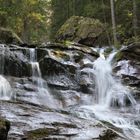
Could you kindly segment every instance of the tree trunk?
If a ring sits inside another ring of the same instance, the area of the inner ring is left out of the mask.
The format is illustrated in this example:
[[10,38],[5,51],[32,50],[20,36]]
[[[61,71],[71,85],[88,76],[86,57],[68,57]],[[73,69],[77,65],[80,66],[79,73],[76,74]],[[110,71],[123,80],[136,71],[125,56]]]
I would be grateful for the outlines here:
[[117,42],[116,29],[115,15],[114,4],[114,0],[110,0],[111,8],[111,13],[112,25],[113,33],[114,45],[117,46]]
[[70,16],[70,1],[68,0],[67,3],[67,20]]
[[73,14],[71,15],[75,15],[75,0],[73,0],[72,3]]
[[22,39],[24,43],[29,43],[29,37],[30,35],[29,34],[28,21],[26,18],[23,22],[23,28],[22,35]]
[[138,27],[137,22],[138,24],[137,19],[137,11],[136,0],[133,0],[133,21],[134,35],[136,40],[137,36],[137,31]]
[[[105,25],[107,25],[107,21],[106,17],[105,8],[104,10],[105,5],[104,0],[102,0],[102,5],[103,9],[102,7],[103,11],[102,10],[103,14],[103,18]],[[110,44],[111,46],[111,41],[108,30],[105,30],[107,37],[109,46]]]

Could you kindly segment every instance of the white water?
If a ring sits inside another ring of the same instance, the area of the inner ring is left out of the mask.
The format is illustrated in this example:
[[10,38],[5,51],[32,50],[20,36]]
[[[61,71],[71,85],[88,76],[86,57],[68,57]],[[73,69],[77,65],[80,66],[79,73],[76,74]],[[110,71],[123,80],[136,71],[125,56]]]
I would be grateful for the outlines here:
[[97,93],[97,104],[105,107],[106,108],[119,106],[120,107],[125,107],[127,101],[130,102],[131,105],[135,105],[136,103],[135,99],[131,96],[130,92],[126,87],[121,84],[121,82],[116,80],[112,75],[112,68],[110,62],[111,59],[110,58],[106,60],[104,58],[100,57],[94,63],[94,71],[96,79],[95,78],[96,83]]
[[[89,117],[94,115],[98,120],[108,122],[118,128],[122,129],[124,137],[126,137],[126,139],[135,140],[139,140],[140,138],[140,131],[139,126],[135,126],[135,120],[133,119],[139,118],[139,114],[140,115],[138,111],[135,111],[139,108],[136,108],[138,105],[136,101],[131,94],[129,89],[123,85],[122,86],[121,81],[120,81],[116,79],[112,76],[112,71],[111,62],[115,53],[112,53],[106,60],[103,54],[99,55],[102,56],[96,60],[93,65],[94,65],[93,73],[95,74],[96,88],[97,95],[96,98],[96,104],[91,106],[83,106],[79,109],[81,109],[83,113],[79,115],[85,118],[91,118],[93,117]],[[128,112],[127,107],[131,108]]]
[[32,70],[32,76],[33,82],[37,87],[38,91],[38,95],[37,97],[39,101],[42,105],[48,106],[54,108],[56,108],[55,100],[54,100],[52,95],[51,95],[48,87],[47,84],[42,78],[41,70],[40,69],[38,61],[37,63],[36,53],[34,48],[31,48],[30,51],[30,62]]
[[[12,97],[12,90],[9,82],[1,75],[0,76],[0,100],[10,100]],[[5,59],[4,61],[4,56],[6,49],[4,45],[2,43],[0,46],[1,55],[0,58],[0,65],[1,63],[0,70],[0,74],[3,74],[4,72],[4,65]]]
[[12,91],[11,87],[9,83],[4,77],[0,75],[0,100],[10,100],[12,97]]

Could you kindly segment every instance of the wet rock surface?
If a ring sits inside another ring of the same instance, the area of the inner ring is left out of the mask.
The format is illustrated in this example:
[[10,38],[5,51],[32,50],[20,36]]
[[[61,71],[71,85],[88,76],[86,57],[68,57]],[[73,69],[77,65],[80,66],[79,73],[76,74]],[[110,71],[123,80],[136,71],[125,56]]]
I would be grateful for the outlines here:
[[118,52],[115,57],[115,58],[117,61],[116,65],[115,66],[114,71],[118,74],[116,75],[121,76],[125,84],[126,84],[132,88],[134,92],[134,93],[138,98],[140,95],[140,86],[139,88],[140,82],[140,43],[135,43],[133,44],[132,44],[127,47],[125,47]]
[[[72,43],[70,47],[56,44],[51,44],[34,48],[37,55],[37,60],[39,63],[43,79],[34,79],[37,77],[32,77],[32,69],[30,59],[30,49],[28,46],[20,47],[22,46],[0,44],[1,51],[0,56],[0,61],[4,66],[1,70],[1,74],[4,74],[6,79],[8,80],[12,88],[12,97],[11,101],[1,101],[1,108],[0,108],[2,116],[8,119],[11,123],[11,127],[8,138],[10,140],[18,140],[25,139],[29,140],[38,139],[67,139],[69,138],[74,139],[74,137],[81,139],[81,135],[85,133],[86,129],[92,130],[98,133],[98,131],[87,124],[86,120],[80,125],[80,118],[75,117],[67,112],[64,108],[75,105],[85,101],[80,98],[84,98],[81,88],[84,85],[86,88],[86,81],[87,79],[83,77],[85,85],[81,81],[79,84],[79,78],[82,74],[81,70],[86,67],[86,62],[83,60],[88,58],[91,66],[93,61],[98,57],[98,54],[91,49],[86,47],[81,48],[73,44]],[[43,100],[44,96],[38,95],[45,91],[47,95],[49,91],[53,97],[53,106],[51,106],[49,101],[50,95],[49,95],[47,100]],[[43,87],[38,88],[37,81],[41,80],[43,84]],[[102,128],[98,128],[102,133]],[[84,137],[87,138],[86,134]],[[88,91],[86,89],[86,94]],[[85,125],[84,129],[82,127]],[[54,48],[51,46],[55,46]]]
[[[93,115],[89,110],[89,119],[84,118],[87,117],[82,108],[83,116],[79,115],[79,111],[74,109],[82,104],[87,105],[92,104],[93,100],[93,94],[96,95],[95,80],[95,76],[93,70],[93,63],[99,56],[97,52],[94,52],[92,48],[84,46],[79,46],[79,44],[62,45],[56,43],[52,44],[48,43],[34,48],[37,56],[37,61],[40,67],[42,77],[33,77],[30,57],[31,53],[30,48],[27,46],[22,47],[13,45],[0,45],[0,50],[8,50],[4,53],[0,52],[1,63],[5,64],[3,69],[0,71],[9,82],[11,86],[12,90],[12,99],[9,101],[4,101],[4,100],[0,102],[0,108],[1,116],[7,119],[11,122],[11,128],[8,136],[8,140],[48,140],[53,139],[68,140],[90,140],[94,139],[109,140],[123,140],[119,132],[115,127],[111,127],[105,123],[103,123],[96,118],[94,113]],[[38,87],[38,81],[41,81],[42,86]],[[43,93],[45,93],[45,98]]]

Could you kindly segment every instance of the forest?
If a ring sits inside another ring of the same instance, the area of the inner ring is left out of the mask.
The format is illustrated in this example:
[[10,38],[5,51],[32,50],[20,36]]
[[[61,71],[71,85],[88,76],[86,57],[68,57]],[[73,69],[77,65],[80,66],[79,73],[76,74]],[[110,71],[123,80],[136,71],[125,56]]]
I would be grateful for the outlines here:
[[[105,44],[109,45],[113,43],[113,30],[115,30],[115,35],[117,40],[119,44],[128,44],[134,41],[139,41],[140,37],[140,0],[111,0],[113,1],[107,0],[0,0],[0,27],[5,27],[13,30],[24,42],[29,43],[43,42],[47,41],[54,40],[57,31],[65,22],[68,19],[72,16],[80,16],[89,17],[93,18],[98,19],[103,23],[104,23],[106,32],[104,35],[108,40]],[[111,11],[111,6],[113,11],[114,19],[112,19]],[[112,25],[112,20],[113,20],[115,25]]]
[[0,0],[0,140],[140,140],[140,0]]

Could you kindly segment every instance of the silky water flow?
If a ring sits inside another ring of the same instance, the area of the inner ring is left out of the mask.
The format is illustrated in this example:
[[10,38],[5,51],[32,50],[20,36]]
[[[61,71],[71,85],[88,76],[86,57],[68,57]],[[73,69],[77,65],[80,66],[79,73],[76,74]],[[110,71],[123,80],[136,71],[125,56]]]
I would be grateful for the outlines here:
[[93,116],[98,120],[102,122],[107,122],[118,128],[122,130],[123,134],[121,132],[120,134],[127,139],[134,140],[139,140],[140,138],[139,120],[138,119],[140,114],[139,113],[138,104],[132,95],[130,90],[125,86],[121,83],[121,81],[117,79],[113,76],[111,63],[116,52],[113,52],[113,53],[109,55],[109,57],[105,59],[105,57],[102,52],[101,54],[100,52],[100,57],[93,63],[93,67],[94,67],[92,71],[95,76],[96,90],[96,96],[93,105],[85,105],[80,107],[80,110],[79,115],[87,119],[92,119]]

